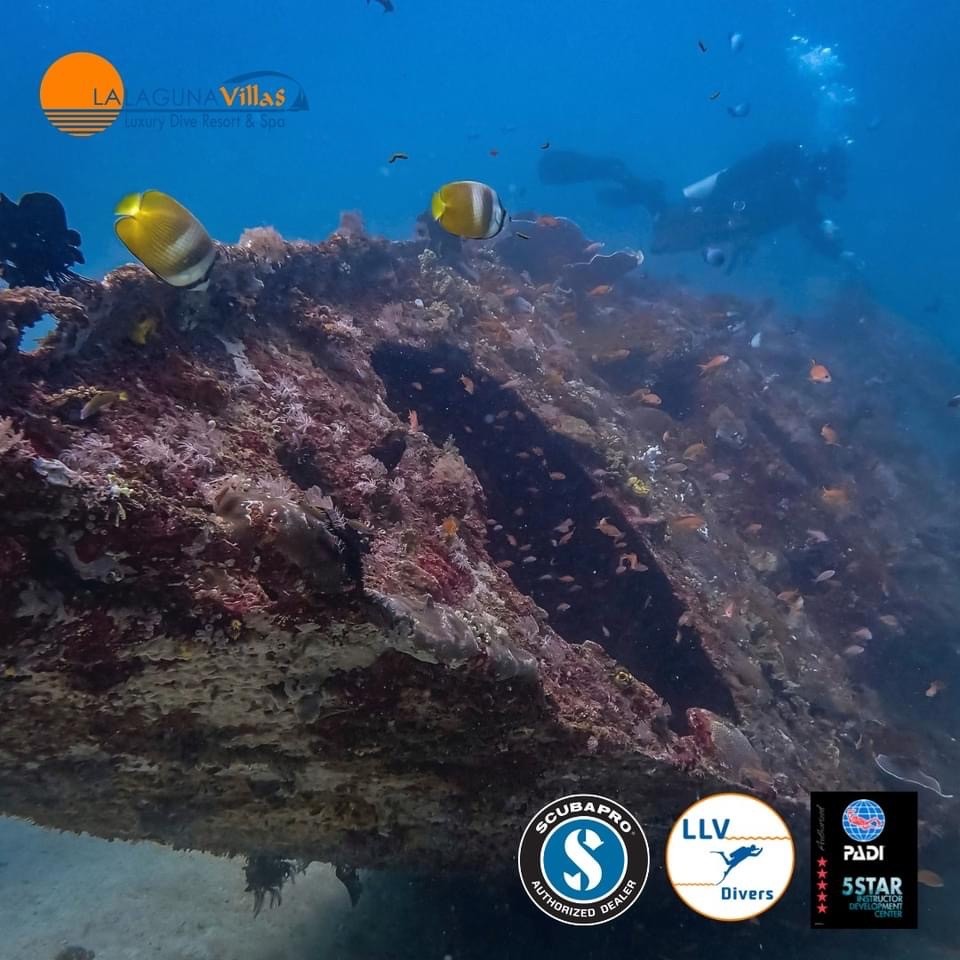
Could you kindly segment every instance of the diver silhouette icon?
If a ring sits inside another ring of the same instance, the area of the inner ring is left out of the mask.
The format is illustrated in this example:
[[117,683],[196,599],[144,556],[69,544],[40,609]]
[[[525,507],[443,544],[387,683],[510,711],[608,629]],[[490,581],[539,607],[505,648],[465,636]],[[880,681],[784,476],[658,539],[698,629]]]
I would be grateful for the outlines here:
[[752,844],[749,846],[740,847],[729,855],[721,851],[712,851],[710,852],[718,854],[722,857],[727,868],[718,884],[722,883],[733,869],[748,858],[757,857],[762,853],[762,848]]

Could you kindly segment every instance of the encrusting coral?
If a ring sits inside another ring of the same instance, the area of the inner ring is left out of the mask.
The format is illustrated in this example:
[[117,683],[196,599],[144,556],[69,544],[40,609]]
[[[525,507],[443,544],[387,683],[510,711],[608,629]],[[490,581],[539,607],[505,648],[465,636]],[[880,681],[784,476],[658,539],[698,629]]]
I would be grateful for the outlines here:
[[[430,232],[409,244],[370,238],[351,214],[325,244],[287,243],[269,227],[247,232],[239,247],[224,247],[205,293],[176,293],[136,266],[60,294],[28,288],[0,292],[0,568],[8,600],[0,609],[0,675],[5,735],[0,757],[0,810],[57,826],[221,851],[271,851],[263,865],[317,859],[360,865],[469,864],[494,868],[510,860],[527,815],[538,803],[581,788],[622,796],[657,831],[698,793],[731,785],[762,791],[789,813],[802,811],[806,787],[877,780],[870,748],[919,753],[933,770],[947,745],[938,733],[908,732],[909,700],[844,656],[842,637],[878,609],[932,644],[915,658],[930,657],[956,615],[955,564],[944,545],[924,560],[925,598],[889,573],[890,556],[906,571],[919,514],[905,496],[888,510],[892,490],[919,490],[903,466],[879,476],[863,459],[822,443],[812,425],[829,421],[880,452],[870,424],[858,429],[805,381],[805,363],[823,351],[781,332],[770,309],[723,297],[702,299],[630,273],[629,255],[593,260],[579,227],[557,218],[529,218],[530,238],[432,252]],[[31,352],[18,349],[22,333],[49,313],[58,326]],[[618,297],[587,296],[569,269],[617,286]],[[121,391],[128,397],[83,420],[77,412],[93,395]],[[843,567],[843,590],[810,582],[825,567]],[[845,505],[831,507],[817,493],[834,486],[849,491]],[[271,875],[250,882],[262,897],[283,882]],[[697,366],[722,353],[733,358],[702,377]],[[746,346],[758,326],[769,344],[763,354]],[[924,475],[925,496],[946,498],[933,475]],[[858,362],[835,357],[839,382]]]

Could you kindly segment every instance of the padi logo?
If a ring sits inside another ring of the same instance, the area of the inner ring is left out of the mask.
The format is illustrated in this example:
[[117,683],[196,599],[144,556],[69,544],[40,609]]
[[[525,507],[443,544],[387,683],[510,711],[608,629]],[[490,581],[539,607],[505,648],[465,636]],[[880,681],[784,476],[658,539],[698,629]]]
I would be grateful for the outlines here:
[[634,904],[645,886],[649,870],[649,850],[643,829],[634,816],[621,804],[604,797],[586,794],[564,797],[545,806],[531,819],[522,836],[518,854],[518,867],[524,888],[537,907],[558,921],[573,925],[598,925],[614,919]]
[[766,911],[778,901],[788,887],[794,870],[795,852],[791,833],[782,817],[769,805],[747,794],[725,793],[704,798],[691,806],[675,823],[667,840],[666,866],[669,882],[680,898],[697,913],[714,920],[735,921],[750,919]]
[[867,799],[858,799],[847,805],[842,816],[842,825],[845,833],[851,839],[857,841],[858,845],[843,845],[843,861],[869,861],[878,862],[884,859],[884,845],[875,845],[868,842],[878,838],[883,831],[886,824],[886,818],[883,810],[875,801]]
[[866,860],[878,862],[883,860],[883,845],[868,842],[878,838],[887,824],[887,819],[879,803],[873,800],[855,800],[845,807],[843,813],[843,832],[852,840],[856,840],[858,845],[845,844],[843,850],[843,860]]
[[884,811],[875,801],[867,799],[859,799],[847,805],[842,816],[842,823],[844,831],[850,839],[860,842],[869,842],[878,838],[884,829],[886,822]]
[[848,860],[861,861],[882,861],[884,858],[884,849],[883,845],[873,845],[859,846],[845,845],[843,848],[843,858],[846,862]]

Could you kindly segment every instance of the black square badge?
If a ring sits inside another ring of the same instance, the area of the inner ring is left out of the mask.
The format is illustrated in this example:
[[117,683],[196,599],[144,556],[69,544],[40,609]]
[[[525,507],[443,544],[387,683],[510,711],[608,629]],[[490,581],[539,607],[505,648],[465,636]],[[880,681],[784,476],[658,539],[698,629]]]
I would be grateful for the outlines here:
[[918,817],[916,792],[814,792],[811,796],[811,919],[813,927],[830,929],[897,928],[917,928]]

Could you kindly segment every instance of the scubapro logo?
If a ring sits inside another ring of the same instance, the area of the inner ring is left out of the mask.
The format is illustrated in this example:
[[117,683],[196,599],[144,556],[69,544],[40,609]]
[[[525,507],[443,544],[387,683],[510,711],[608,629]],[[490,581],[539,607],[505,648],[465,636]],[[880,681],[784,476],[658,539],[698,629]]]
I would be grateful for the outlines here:
[[645,886],[649,869],[649,850],[643,829],[634,816],[622,805],[605,797],[585,794],[564,797],[545,806],[532,818],[521,839],[518,857],[518,866],[524,889],[541,910],[558,921],[573,925],[597,925],[614,919],[634,904]]
[[684,903],[702,916],[721,921],[741,921],[757,916],[776,904],[790,884],[795,864],[795,851],[792,836],[784,818],[766,803],[746,794],[724,793],[707,797],[690,806],[674,825],[667,840],[666,866],[669,882]]

